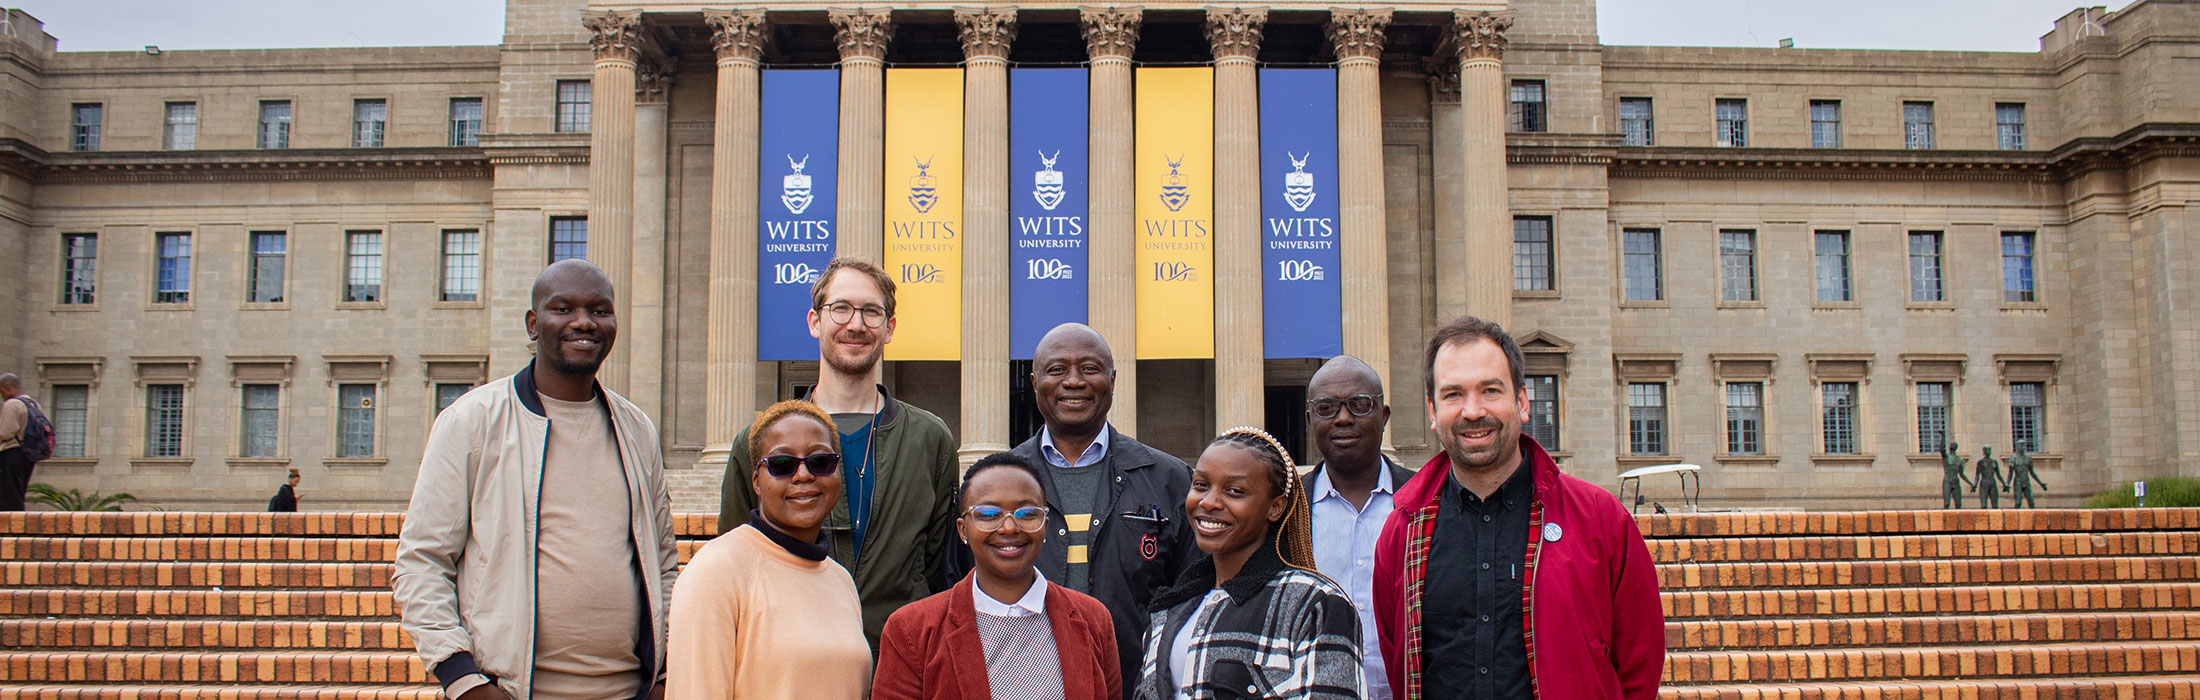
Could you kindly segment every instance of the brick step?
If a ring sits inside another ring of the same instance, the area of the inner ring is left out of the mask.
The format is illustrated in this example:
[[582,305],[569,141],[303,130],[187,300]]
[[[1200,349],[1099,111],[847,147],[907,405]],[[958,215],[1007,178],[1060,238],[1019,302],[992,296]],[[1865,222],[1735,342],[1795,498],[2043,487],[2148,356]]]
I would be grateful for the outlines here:
[[[255,513],[162,512],[94,513],[58,512],[0,512],[0,535],[55,535],[129,537],[197,535],[206,536],[369,537],[396,538],[402,530],[402,512]],[[717,534],[714,514],[674,514],[674,529],[677,537],[708,538]]]
[[0,683],[303,683],[353,685],[426,685],[435,682],[417,656],[409,653],[173,653],[63,652],[55,653],[0,653]]
[[206,649],[370,651],[412,651],[412,642],[395,621],[312,621],[88,620],[0,619],[0,647],[22,651],[33,649],[124,649],[139,651]]
[[0,616],[203,617],[250,618],[374,618],[395,619],[396,611],[390,591],[189,591],[86,589],[18,589],[0,591]]
[[1722,538],[1702,539],[1654,539],[1646,541],[1652,558],[1661,563],[1695,563],[1941,559],[2200,555],[2200,531],[2160,532],[1963,534],[1953,535],[1768,537],[1749,539]]
[[8,562],[0,565],[0,584],[10,587],[203,588],[312,588],[321,589],[350,588],[389,589],[394,566],[382,563],[81,562]]
[[2043,644],[2012,646],[1929,648],[1860,648],[1798,651],[1696,652],[1668,653],[1664,681],[1674,685],[1745,682],[1757,683],[1944,679],[2140,675],[2190,675],[2200,670],[2200,641],[2109,644]]
[[1657,569],[1662,590],[1785,587],[1825,587],[1957,585],[2017,582],[2054,583],[2180,581],[2200,579],[2200,558],[2180,556],[2172,557],[2090,557],[1904,561],[1835,561],[1695,564],[1663,564]]
[[2147,583],[2139,584],[2091,584],[2001,585],[1923,588],[1891,587],[1856,589],[1685,591],[1660,593],[1667,621],[1745,617],[1786,618],[1823,617],[1882,617],[1962,614],[2073,612],[2112,610],[2190,610],[2200,598],[2200,583]]
[[2098,532],[2102,531],[2200,529],[2200,509],[2190,508],[2127,509],[1952,510],[1678,514],[1637,516],[1638,527],[1650,538],[1691,537],[1753,537],[1807,535],[1887,535],[1925,533],[2042,532]]
[[2085,700],[2134,699],[2161,700],[2194,700],[2200,697],[2200,678],[2186,677],[2163,678],[2130,677],[2120,678],[2066,678],[1911,681],[1864,683],[1788,684],[1753,683],[1740,685],[1666,686],[1660,690],[1659,700],[1978,700],[1983,698]]
[[169,685],[129,686],[108,684],[100,686],[52,686],[0,687],[0,700],[440,700],[442,694],[439,688],[428,686],[301,686]]
[[[62,561],[75,562],[208,562],[391,563],[399,549],[397,539],[367,539],[260,537],[166,537],[124,538],[41,536],[33,537],[0,537],[0,562]],[[681,562],[687,562],[708,540],[678,540],[675,545]]]
[[2143,614],[2112,612],[1920,617],[1893,617],[1839,620],[1796,620],[1700,621],[1668,622],[1665,642],[1670,651],[1881,646],[1988,645],[2030,643],[2140,641],[2200,641],[2200,612],[2181,611]]

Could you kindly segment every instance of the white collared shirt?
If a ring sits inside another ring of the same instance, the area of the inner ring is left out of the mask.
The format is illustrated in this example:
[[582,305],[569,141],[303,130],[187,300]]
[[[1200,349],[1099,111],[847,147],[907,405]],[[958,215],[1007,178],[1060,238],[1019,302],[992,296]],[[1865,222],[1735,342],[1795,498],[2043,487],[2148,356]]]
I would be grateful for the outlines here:
[[1042,456],[1050,466],[1062,468],[1084,467],[1096,464],[1106,457],[1110,443],[1111,426],[1104,424],[1093,441],[1079,456],[1075,464],[1071,464],[1067,459],[1055,446],[1050,431],[1044,426],[1038,437]]
[[1315,479],[1312,488],[1313,547],[1318,571],[1345,587],[1357,611],[1362,630],[1362,661],[1370,700],[1391,698],[1377,636],[1372,605],[1374,549],[1384,523],[1394,509],[1394,485],[1388,458],[1379,459],[1377,484],[1371,492],[1364,508],[1354,508],[1350,501],[1336,491],[1325,462]]
[[1045,614],[1045,601],[1047,589],[1047,581],[1042,573],[1034,567],[1034,581],[1020,599],[1013,603],[1002,603],[986,593],[973,581],[972,587],[976,612],[1001,617],[1020,617]]

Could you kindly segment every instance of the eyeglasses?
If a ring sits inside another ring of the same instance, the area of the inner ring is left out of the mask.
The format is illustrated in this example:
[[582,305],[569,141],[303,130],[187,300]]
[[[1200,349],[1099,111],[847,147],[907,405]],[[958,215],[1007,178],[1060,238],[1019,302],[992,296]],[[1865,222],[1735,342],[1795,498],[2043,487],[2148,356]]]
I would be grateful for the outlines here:
[[833,324],[846,324],[860,311],[865,327],[878,328],[884,324],[887,311],[882,307],[869,305],[858,307],[843,301],[835,302],[822,307]]
[[1038,532],[1046,526],[1049,510],[1042,506],[1027,506],[1010,510],[990,505],[977,505],[965,509],[980,531],[991,532],[998,531],[1012,519],[1017,528],[1025,532]]
[[830,452],[820,452],[804,456],[787,455],[781,454],[767,456],[758,460],[758,464],[764,468],[770,476],[781,479],[792,478],[795,474],[798,466],[806,466],[808,472],[814,477],[825,477],[833,475],[839,468],[841,460],[841,454]]
[[1307,402],[1310,409],[1317,418],[1326,420],[1335,418],[1341,408],[1347,410],[1356,417],[1369,415],[1379,407],[1382,397],[1381,393],[1354,395],[1341,400],[1330,398],[1315,399]]

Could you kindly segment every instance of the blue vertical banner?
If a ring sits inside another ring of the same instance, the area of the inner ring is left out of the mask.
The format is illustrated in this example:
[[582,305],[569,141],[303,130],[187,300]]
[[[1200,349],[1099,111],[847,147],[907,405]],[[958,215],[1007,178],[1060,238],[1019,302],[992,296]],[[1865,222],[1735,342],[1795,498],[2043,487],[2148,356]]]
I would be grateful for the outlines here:
[[817,341],[809,336],[806,319],[811,305],[810,289],[832,257],[835,246],[839,75],[837,69],[768,69],[761,72],[759,176],[759,284],[755,326],[758,330],[758,359],[766,361],[803,361],[819,359]]
[[1336,83],[1334,69],[1264,69],[1259,74],[1262,214],[1264,355],[1268,358],[1328,358],[1342,353],[1337,147]]
[[1089,276],[1086,225],[1088,210],[1088,76],[1085,68],[1019,68],[1011,71],[1010,199],[1011,213],[1009,288],[1011,360],[1031,360],[1039,339],[1058,324],[1087,321]]

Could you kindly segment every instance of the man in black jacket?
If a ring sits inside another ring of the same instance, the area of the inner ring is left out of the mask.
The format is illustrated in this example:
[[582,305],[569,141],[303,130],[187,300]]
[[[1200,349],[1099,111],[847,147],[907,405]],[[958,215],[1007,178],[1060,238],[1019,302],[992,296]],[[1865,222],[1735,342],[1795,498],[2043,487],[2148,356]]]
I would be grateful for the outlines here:
[[1047,538],[1037,564],[1047,580],[1096,597],[1110,610],[1125,680],[1136,678],[1141,664],[1148,605],[1153,596],[1173,584],[1181,570],[1198,554],[1183,504],[1189,489],[1189,470],[1182,460],[1144,445],[1107,425],[1115,375],[1112,354],[1105,340],[1087,325],[1071,323],[1056,327],[1043,337],[1034,352],[1032,377],[1037,407],[1046,424],[1040,433],[1012,450],[1042,468],[1050,513]]

